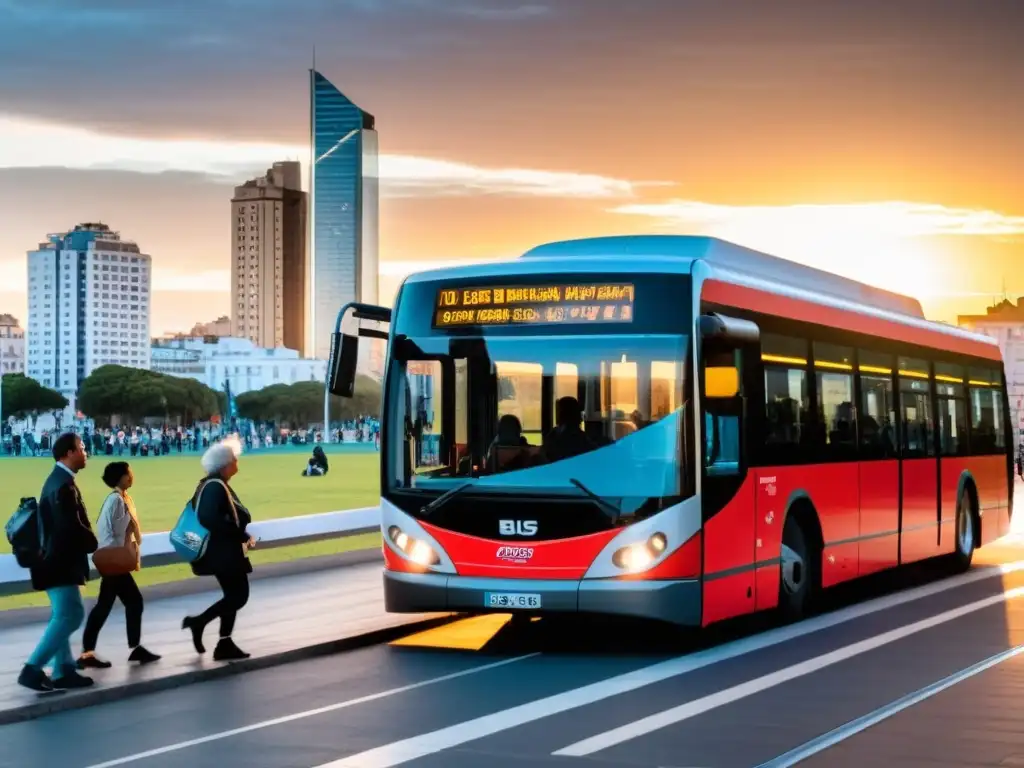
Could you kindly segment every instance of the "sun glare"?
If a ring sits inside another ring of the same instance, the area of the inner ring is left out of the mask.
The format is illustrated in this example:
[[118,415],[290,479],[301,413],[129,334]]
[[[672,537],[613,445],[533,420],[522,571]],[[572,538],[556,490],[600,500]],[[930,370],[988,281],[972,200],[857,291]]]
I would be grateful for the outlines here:
[[819,222],[809,219],[798,229],[789,222],[781,219],[775,227],[769,220],[756,227],[716,227],[713,234],[727,240],[884,289],[913,297],[923,301],[950,291],[950,286],[943,284],[945,254],[933,242],[911,237],[888,236],[865,230],[859,232],[837,231],[826,221]]

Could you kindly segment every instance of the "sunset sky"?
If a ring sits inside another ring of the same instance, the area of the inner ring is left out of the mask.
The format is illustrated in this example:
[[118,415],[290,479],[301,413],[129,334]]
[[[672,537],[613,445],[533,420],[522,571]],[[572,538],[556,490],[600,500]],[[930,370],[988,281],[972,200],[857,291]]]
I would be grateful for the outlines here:
[[308,159],[308,73],[314,43],[319,70],[375,117],[380,136],[382,297],[390,299],[402,275],[422,265],[508,257],[547,240],[622,233],[708,233],[919,297],[932,319],[955,320],[957,312],[979,312],[996,297],[1024,295],[1024,2],[1010,0],[275,0],[0,0],[0,309],[25,319],[25,253],[49,233],[86,221],[103,220],[154,256],[154,332],[179,330],[228,312],[231,188],[280,159]]

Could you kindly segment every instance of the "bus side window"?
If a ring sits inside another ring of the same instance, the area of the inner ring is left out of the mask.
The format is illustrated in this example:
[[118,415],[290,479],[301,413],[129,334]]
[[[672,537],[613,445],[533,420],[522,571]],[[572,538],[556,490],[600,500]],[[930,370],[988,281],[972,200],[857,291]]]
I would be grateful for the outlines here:
[[811,414],[808,343],[803,339],[763,334],[761,359],[764,373],[765,419],[763,443],[772,462],[787,464],[802,461],[813,438],[809,426]]
[[860,439],[860,456],[862,460],[895,458],[898,454],[896,407],[892,379],[894,361],[890,355],[862,349],[857,352],[861,393],[861,402],[858,427]]
[[923,360],[900,357],[898,361],[901,410],[902,422],[902,458],[914,458],[931,457],[935,456],[934,435],[934,417],[931,407],[929,363]]
[[971,368],[969,374],[970,413],[971,417],[970,447],[972,455],[987,455],[1001,453],[1006,447],[1006,433],[1003,412],[1002,392],[998,389],[999,377],[997,372],[988,370]]

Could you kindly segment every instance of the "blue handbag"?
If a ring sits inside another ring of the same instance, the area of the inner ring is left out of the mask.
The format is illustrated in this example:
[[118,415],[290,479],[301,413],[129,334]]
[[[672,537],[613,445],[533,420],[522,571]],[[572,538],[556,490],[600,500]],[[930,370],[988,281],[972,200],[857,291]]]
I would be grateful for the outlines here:
[[206,550],[208,544],[210,533],[200,522],[198,514],[199,505],[202,493],[208,483],[205,483],[197,495],[187,503],[178,520],[169,535],[170,541],[177,554],[187,563],[193,563],[202,557]]

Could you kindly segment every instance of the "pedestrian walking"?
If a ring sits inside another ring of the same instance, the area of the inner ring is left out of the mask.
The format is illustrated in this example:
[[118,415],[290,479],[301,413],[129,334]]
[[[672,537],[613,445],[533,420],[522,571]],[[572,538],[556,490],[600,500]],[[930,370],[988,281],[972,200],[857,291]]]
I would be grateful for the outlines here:
[[[88,555],[97,549],[98,541],[91,527],[81,494],[76,484],[76,474],[86,467],[87,457],[84,445],[77,435],[69,433],[60,436],[53,444],[52,454],[56,464],[43,486],[39,503],[39,518],[43,526],[45,544],[42,559],[31,568],[31,581],[34,589],[46,592],[51,604],[51,617],[39,643],[21,672],[18,681],[22,686],[39,692],[89,687],[94,682],[91,678],[78,674],[70,644],[71,635],[81,626],[85,613],[81,590],[88,580],[89,572]],[[45,673],[45,667],[53,661],[52,679]]]
[[[141,570],[140,550],[142,537],[138,514],[133,500],[128,491],[134,483],[134,475],[128,462],[119,461],[108,464],[104,471],[103,482],[112,490],[105,500],[97,524],[99,547],[95,558],[101,577],[98,599],[88,617],[83,635],[83,651],[77,663],[79,669],[111,667],[111,663],[95,655],[99,634],[116,600],[120,600],[125,611],[128,646],[131,650],[128,661],[143,664],[155,662],[161,658],[141,645],[143,598],[131,572]],[[131,561],[118,570],[133,569],[126,572],[102,573],[100,551],[110,551],[121,558],[130,556]]]
[[196,488],[193,501],[199,521],[209,532],[205,553],[191,565],[195,575],[214,575],[222,590],[224,596],[197,617],[186,616],[182,623],[182,629],[191,631],[197,653],[204,654],[203,634],[207,625],[216,618],[220,618],[220,638],[214,652],[214,659],[220,661],[240,660],[250,657],[231,640],[238,610],[246,605],[249,597],[248,575],[253,571],[247,552],[256,542],[246,531],[252,517],[229,484],[238,471],[242,447],[239,437],[233,435],[209,447],[201,461],[206,475]]

